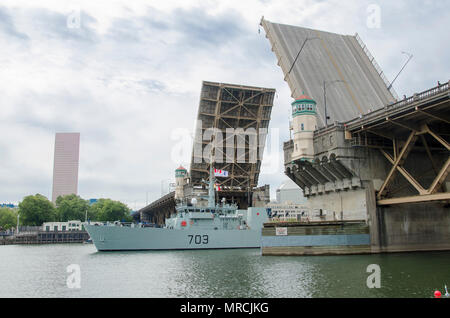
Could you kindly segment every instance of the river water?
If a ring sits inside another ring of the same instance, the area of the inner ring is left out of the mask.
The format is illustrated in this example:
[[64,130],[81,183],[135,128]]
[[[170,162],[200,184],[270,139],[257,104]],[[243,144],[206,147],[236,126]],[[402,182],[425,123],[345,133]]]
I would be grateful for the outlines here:
[[[89,244],[56,244],[52,245],[18,245],[0,246],[0,297],[178,297],[274,298],[329,297],[420,297],[431,298],[435,289],[444,290],[444,284],[450,285],[450,252],[433,252],[341,256],[319,256],[287,257],[261,256],[259,249],[176,251],[120,252],[97,252],[94,246]],[[367,279],[373,272],[366,272],[369,264],[378,264],[380,271],[380,288],[367,288]]]

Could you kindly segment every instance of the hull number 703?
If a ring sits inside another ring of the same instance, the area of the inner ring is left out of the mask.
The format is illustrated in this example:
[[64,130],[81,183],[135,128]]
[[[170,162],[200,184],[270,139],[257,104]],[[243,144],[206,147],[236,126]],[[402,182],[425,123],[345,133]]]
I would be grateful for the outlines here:
[[198,244],[196,245],[204,244],[208,244],[209,240],[209,236],[207,235],[188,235],[189,243],[190,244]]

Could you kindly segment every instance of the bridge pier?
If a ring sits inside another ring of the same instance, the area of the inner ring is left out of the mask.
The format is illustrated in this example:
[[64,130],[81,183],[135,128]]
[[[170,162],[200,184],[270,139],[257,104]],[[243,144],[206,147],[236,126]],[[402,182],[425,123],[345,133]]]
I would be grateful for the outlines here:
[[373,234],[374,240],[372,247],[373,250],[379,252],[398,252],[421,251],[450,250],[450,208],[447,203],[437,202],[413,203],[401,204],[393,206],[378,206],[376,209],[376,231],[378,232]]

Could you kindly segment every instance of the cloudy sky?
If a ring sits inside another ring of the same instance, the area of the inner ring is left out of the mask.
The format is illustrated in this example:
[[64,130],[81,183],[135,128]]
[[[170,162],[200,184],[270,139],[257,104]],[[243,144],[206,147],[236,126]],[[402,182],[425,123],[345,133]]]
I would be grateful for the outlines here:
[[[290,104],[290,92],[259,22],[262,15],[269,21],[352,35],[357,31],[391,81],[407,59],[402,50],[415,56],[393,86],[400,96],[422,91],[450,79],[449,51],[450,1],[426,1],[410,0],[388,1],[335,0],[327,1],[298,0],[192,1],[48,1],[0,0],[0,202],[19,202],[26,195],[39,193],[51,197],[54,142],[54,132],[81,132],[79,183],[79,195],[86,199],[106,197],[125,202],[134,210],[157,198],[180,163],[188,167],[189,160],[174,150],[182,139],[179,132],[193,133],[202,80],[273,88],[277,90],[270,127],[279,131],[279,148],[288,137],[288,115]],[[260,185],[270,184],[273,192],[284,180],[281,150],[278,168],[261,172]],[[374,22],[374,4],[380,19]]]

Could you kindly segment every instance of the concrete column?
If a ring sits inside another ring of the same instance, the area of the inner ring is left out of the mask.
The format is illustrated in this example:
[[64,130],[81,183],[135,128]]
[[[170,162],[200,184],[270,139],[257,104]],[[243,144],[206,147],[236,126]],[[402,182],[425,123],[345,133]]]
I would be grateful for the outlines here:
[[376,199],[373,181],[364,181],[363,186],[366,190],[366,198],[367,218],[370,230],[371,249],[373,253],[377,253],[381,252],[379,227],[377,215]]

